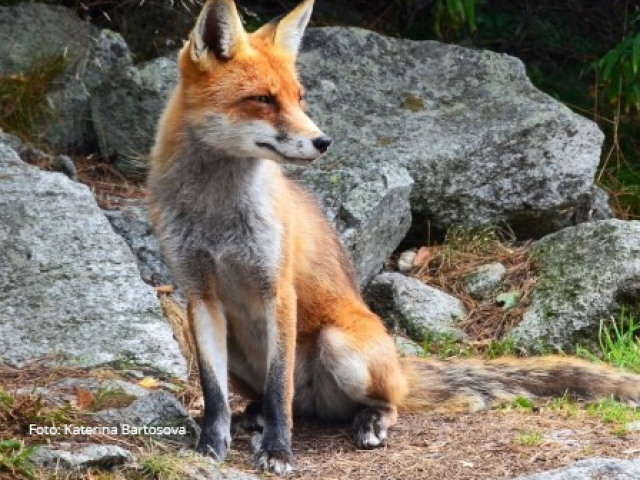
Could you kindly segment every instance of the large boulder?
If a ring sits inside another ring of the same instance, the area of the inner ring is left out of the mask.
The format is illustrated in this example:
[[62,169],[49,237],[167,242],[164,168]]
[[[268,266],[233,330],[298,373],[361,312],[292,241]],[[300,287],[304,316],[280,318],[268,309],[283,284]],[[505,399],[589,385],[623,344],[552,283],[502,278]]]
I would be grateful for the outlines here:
[[147,283],[154,286],[174,284],[174,279],[163,257],[159,243],[153,232],[153,229],[149,220],[147,209],[141,205],[135,206],[131,205],[120,210],[104,211],[116,233],[122,236],[131,249],[136,258],[142,279]]
[[520,477],[515,480],[584,480],[591,479],[595,480],[600,479],[605,480],[635,480],[640,478],[640,459],[630,460],[607,458],[593,458],[576,462],[567,467],[545,472],[539,473],[524,477]]
[[521,235],[539,235],[553,230],[570,215],[580,196],[590,191],[599,161],[603,135],[593,122],[576,114],[532,85],[520,60],[503,54],[475,50],[429,41],[414,41],[388,38],[369,31],[353,28],[321,28],[310,31],[305,40],[299,67],[307,89],[310,114],[335,141],[327,156],[319,162],[319,168],[333,168],[381,164],[392,164],[406,167],[415,181],[411,199],[412,209],[417,218],[427,218],[433,227],[447,228],[453,225],[480,225],[507,222]]
[[597,337],[597,332],[601,322],[618,318],[622,308],[638,308],[640,295],[640,221],[604,220],[567,228],[544,238],[534,244],[532,255],[538,270],[538,276],[531,300],[521,322],[510,334],[517,347],[531,352],[544,352],[552,350],[571,351],[577,343],[585,343]]
[[108,221],[97,205],[89,189],[59,173],[48,173],[22,162],[10,147],[0,142],[0,289],[3,293],[0,297],[0,360],[18,366],[29,360],[56,353],[63,353],[70,363],[90,366],[125,360],[183,377],[186,373],[186,365],[153,290],[142,282],[134,259],[124,241],[114,233]]
[[131,66],[122,70],[93,90],[91,100],[91,116],[98,136],[100,152],[106,157],[114,157],[118,168],[124,173],[133,177],[144,177],[147,168],[146,157],[153,143],[154,136],[159,117],[167,102],[170,93],[177,82],[177,54],[172,54],[166,57],[160,57],[137,66]]
[[381,269],[385,261],[401,242],[411,226],[411,215],[409,197],[413,182],[405,169],[389,165],[371,166],[365,165],[361,168],[337,169],[327,172],[313,167],[304,169],[289,169],[291,176],[296,179],[314,195],[330,222],[338,232],[342,243],[353,262],[357,278],[361,286],[365,286]]
[[37,70],[42,72],[45,68],[48,72],[47,105],[42,105],[41,109],[51,109],[38,120],[40,124],[38,130],[43,139],[56,149],[66,150],[89,147],[96,143],[89,107],[89,91],[115,72],[133,63],[127,45],[119,34],[106,30],[101,31],[80,19],[73,11],[64,7],[30,2],[22,2],[17,5],[8,7],[0,7],[0,75],[23,74]]

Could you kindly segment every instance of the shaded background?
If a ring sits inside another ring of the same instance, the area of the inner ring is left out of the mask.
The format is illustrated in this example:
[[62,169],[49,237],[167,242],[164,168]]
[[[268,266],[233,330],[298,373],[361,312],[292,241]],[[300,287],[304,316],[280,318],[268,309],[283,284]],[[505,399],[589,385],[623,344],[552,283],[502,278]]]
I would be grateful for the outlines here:
[[[640,118],[638,114],[640,103],[640,0],[353,0],[317,0],[312,24],[316,26],[333,25],[359,26],[388,35],[419,40],[432,39],[511,54],[523,60],[533,83],[577,112],[596,121],[607,136],[597,180],[612,196],[618,215],[623,218],[640,218]],[[80,15],[100,27],[118,31],[124,36],[138,63],[178,48],[186,37],[201,4],[201,0],[51,0],[45,3],[60,4],[75,8]],[[237,0],[248,28],[252,29],[296,4],[296,0]],[[7,114],[0,114],[0,128],[20,134],[6,119]],[[16,4],[21,0],[0,0],[0,5]]]

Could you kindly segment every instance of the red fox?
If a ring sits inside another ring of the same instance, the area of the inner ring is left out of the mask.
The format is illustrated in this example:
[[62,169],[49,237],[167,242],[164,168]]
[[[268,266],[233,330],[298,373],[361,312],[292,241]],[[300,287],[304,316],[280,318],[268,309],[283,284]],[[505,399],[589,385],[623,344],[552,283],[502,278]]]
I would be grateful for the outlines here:
[[444,362],[422,359],[400,360],[381,319],[371,312],[362,300],[348,260],[334,231],[311,197],[282,173],[280,163],[309,164],[327,150],[331,141],[304,112],[304,94],[295,69],[296,56],[311,13],[313,0],[306,0],[287,15],[269,22],[251,34],[246,33],[232,0],[209,0],[204,6],[193,31],[179,54],[179,81],[160,120],[148,180],[152,221],[169,263],[188,298],[188,317],[195,340],[205,408],[198,450],[223,461],[231,443],[231,417],[228,399],[228,383],[252,401],[241,424],[254,426],[262,431],[255,459],[258,468],[281,475],[292,471],[291,432],[293,416],[315,416],[326,420],[352,421],[355,445],[368,450],[386,443],[388,429],[396,422],[398,409],[478,410],[521,395],[532,397],[562,395],[567,391],[589,399],[612,395],[627,401],[640,401],[640,377],[581,361],[558,357]]

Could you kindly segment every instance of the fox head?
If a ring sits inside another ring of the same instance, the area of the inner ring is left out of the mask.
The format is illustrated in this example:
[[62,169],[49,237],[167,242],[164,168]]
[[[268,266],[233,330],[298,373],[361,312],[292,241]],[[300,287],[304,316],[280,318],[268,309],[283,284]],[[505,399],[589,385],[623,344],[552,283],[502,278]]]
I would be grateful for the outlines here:
[[314,0],[306,0],[287,15],[275,19],[250,34],[245,31],[233,0],[207,0],[188,41],[181,52],[179,61],[186,120],[201,141],[232,157],[253,158],[266,158],[281,162],[301,164],[309,163],[326,151],[331,141],[304,112],[304,92],[296,74],[295,63],[302,36],[310,18]]

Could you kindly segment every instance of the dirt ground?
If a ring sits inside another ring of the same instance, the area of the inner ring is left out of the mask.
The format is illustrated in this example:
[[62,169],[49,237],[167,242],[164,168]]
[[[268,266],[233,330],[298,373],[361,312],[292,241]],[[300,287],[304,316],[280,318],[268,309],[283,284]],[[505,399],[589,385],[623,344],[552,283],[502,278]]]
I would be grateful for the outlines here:
[[[640,432],[633,432],[620,437],[612,433],[612,427],[580,411],[572,418],[545,407],[536,412],[529,412],[512,409],[481,412],[473,414],[450,416],[421,414],[403,415],[391,432],[390,440],[387,448],[371,451],[358,450],[352,445],[348,425],[329,426],[306,422],[297,425],[294,432],[293,447],[296,458],[296,473],[293,478],[334,480],[403,479],[470,480],[511,478],[564,466],[587,457],[604,456],[627,458],[637,457],[640,453]],[[246,471],[252,457],[248,435],[243,435],[234,439],[229,464]],[[525,443],[532,431],[542,436],[532,446]]]

